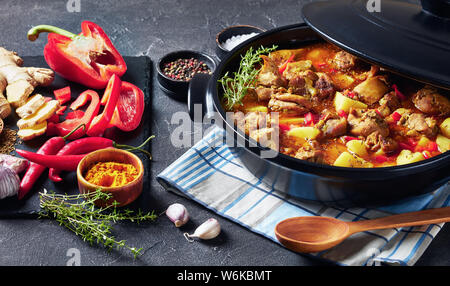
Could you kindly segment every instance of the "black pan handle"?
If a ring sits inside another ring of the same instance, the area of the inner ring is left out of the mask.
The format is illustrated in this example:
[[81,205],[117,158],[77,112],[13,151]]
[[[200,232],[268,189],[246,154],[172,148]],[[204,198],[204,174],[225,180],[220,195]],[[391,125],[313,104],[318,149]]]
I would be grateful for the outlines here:
[[433,15],[446,18],[450,18],[450,0],[421,0],[422,9],[426,12],[427,12]]
[[197,122],[203,122],[204,117],[213,114],[213,107],[209,92],[208,91],[209,84],[212,76],[207,74],[202,74],[198,73],[200,74],[195,74],[193,78],[189,81],[188,96],[188,103],[187,101],[189,115],[192,121]]

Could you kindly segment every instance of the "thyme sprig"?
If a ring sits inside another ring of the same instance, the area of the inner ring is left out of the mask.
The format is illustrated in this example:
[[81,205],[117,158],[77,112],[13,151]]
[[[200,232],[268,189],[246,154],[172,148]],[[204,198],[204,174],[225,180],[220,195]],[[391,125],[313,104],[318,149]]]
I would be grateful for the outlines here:
[[233,73],[232,78],[227,71],[222,78],[217,82],[221,83],[224,93],[224,97],[226,100],[226,107],[230,109],[237,104],[242,104],[242,100],[246,94],[249,88],[255,87],[256,82],[256,78],[261,68],[257,68],[257,64],[261,63],[261,59],[260,55],[267,54],[275,50],[278,47],[274,45],[270,48],[264,47],[262,46],[255,51],[251,46],[241,58],[240,65],[238,71]]
[[145,214],[140,210],[137,212],[127,209],[117,210],[118,203],[115,201],[111,204],[103,208],[95,206],[94,202],[98,200],[103,200],[107,201],[111,199],[113,195],[103,192],[99,189],[88,194],[68,195],[57,194],[52,192],[47,192],[44,188],[44,192],[40,192],[40,217],[53,218],[60,224],[73,232],[91,245],[96,244],[102,245],[109,250],[126,248],[131,251],[135,258],[142,253],[143,248],[137,248],[127,245],[125,240],[117,240],[112,233],[114,223],[126,220],[139,223],[145,221],[154,221],[157,217],[153,211]]

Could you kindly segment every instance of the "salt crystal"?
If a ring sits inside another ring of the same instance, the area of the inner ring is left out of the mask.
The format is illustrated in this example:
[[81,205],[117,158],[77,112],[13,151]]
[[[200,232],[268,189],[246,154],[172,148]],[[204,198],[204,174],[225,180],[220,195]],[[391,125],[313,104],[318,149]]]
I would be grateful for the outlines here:
[[250,38],[255,36],[259,34],[254,32],[249,34],[236,35],[238,36],[233,36],[221,44],[223,48],[229,51],[231,50],[238,45],[243,42]]

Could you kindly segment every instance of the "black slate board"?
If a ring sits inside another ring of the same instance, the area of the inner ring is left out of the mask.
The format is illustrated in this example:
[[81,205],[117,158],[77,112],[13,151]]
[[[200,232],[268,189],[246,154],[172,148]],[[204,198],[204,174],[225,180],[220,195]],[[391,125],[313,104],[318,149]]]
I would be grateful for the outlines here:
[[[150,58],[143,56],[141,57],[124,57],[127,65],[127,71],[121,79],[134,84],[143,90],[145,97],[145,103],[144,114],[142,118],[140,126],[135,130],[131,132],[124,132],[114,127],[109,129],[105,132],[104,137],[110,138],[119,143],[138,146],[151,135],[151,111],[151,76],[152,68]],[[48,179],[48,171],[45,171],[27,196],[19,201],[16,196],[6,198],[0,201],[0,218],[7,218],[36,217],[40,210],[39,203],[39,193],[45,189],[58,193],[77,194],[78,190],[76,172],[62,172],[63,182],[55,183]],[[39,93],[45,96],[50,96],[54,98],[53,91],[60,88],[70,85],[73,100],[82,92],[89,88],[66,80],[56,75],[53,84],[47,87],[40,87],[36,88],[34,93]],[[137,154],[142,160],[145,167],[143,194],[134,202],[127,207],[131,208],[139,208],[146,212],[146,193],[150,188],[150,161],[146,155],[138,153]],[[45,136],[41,136],[38,138],[15,145],[17,149],[23,149],[33,151],[37,151],[42,144],[49,138]],[[43,67],[49,68],[43,57],[23,57],[24,62],[24,66]],[[5,124],[10,128],[18,130],[16,124],[18,117],[15,113],[5,120]],[[97,90],[100,97],[103,95],[103,90]],[[150,143],[146,147],[149,152]],[[66,113],[69,111],[67,107]],[[65,104],[70,105],[70,102]],[[18,155],[14,153],[11,155]]]

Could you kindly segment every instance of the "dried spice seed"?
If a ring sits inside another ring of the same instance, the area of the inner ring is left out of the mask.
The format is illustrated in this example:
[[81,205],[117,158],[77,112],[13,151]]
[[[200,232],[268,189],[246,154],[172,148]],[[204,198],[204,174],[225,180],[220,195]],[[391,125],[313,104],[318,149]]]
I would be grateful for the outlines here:
[[17,131],[9,128],[5,128],[0,135],[0,153],[3,154],[8,154],[12,153],[15,149],[15,145],[18,137],[17,136]]
[[183,81],[189,81],[194,75],[198,73],[202,73],[211,74],[211,71],[206,63],[193,58],[188,59],[178,59],[174,61],[164,64],[163,69],[164,74],[168,77],[172,79]]

